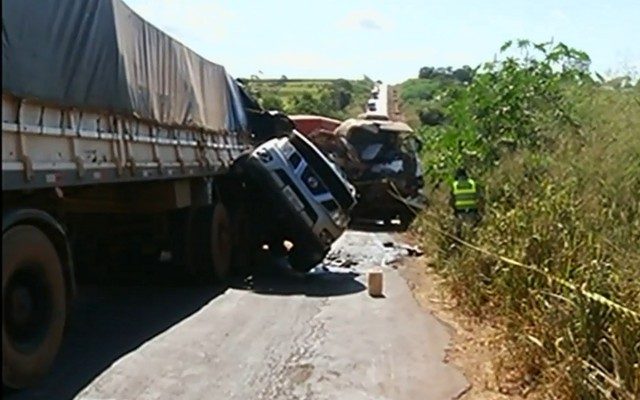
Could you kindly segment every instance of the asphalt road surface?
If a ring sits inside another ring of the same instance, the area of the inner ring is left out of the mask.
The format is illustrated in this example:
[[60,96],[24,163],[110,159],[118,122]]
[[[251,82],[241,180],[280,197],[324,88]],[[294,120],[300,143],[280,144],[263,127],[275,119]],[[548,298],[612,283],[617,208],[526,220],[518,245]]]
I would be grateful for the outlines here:
[[[266,399],[408,399],[452,399],[464,391],[468,384],[460,372],[443,361],[449,334],[446,328],[415,302],[405,281],[388,264],[402,256],[404,250],[383,244],[398,239],[387,234],[349,231],[336,243],[324,269],[320,268],[303,280],[279,277],[262,277],[227,288],[180,286],[162,282],[149,286],[133,285],[82,287],[69,333],[53,371],[39,388],[4,394],[7,399]],[[366,271],[381,267],[384,273],[385,298],[369,298],[366,289]]]

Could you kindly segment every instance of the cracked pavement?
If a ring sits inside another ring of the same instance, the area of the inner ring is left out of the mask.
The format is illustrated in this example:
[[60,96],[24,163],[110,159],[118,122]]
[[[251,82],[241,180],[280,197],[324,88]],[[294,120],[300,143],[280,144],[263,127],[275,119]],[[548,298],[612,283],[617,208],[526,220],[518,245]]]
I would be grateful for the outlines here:
[[[130,286],[87,288],[81,292],[72,326],[54,370],[41,386],[30,390],[5,394],[8,399],[192,399],[398,399],[454,399],[469,386],[461,372],[443,361],[450,334],[445,326],[417,304],[403,278],[388,264],[401,261],[404,250],[387,242],[399,242],[398,237],[383,233],[348,231],[336,242],[324,268],[319,268],[303,280],[258,276],[249,286],[239,285],[230,288],[169,286]],[[366,290],[366,271],[380,268],[384,274],[384,298],[370,298]]]

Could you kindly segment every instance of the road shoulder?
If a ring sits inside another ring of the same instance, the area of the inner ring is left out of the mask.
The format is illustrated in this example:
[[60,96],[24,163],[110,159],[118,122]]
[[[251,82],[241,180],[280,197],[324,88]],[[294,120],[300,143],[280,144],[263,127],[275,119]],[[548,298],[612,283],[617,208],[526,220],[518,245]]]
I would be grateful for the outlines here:
[[[464,400],[510,400],[523,398],[519,396],[509,395],[508,384],[498,376],[499,367],[498,360],[502,359],[501,355],[506,351],[501,345],[504,341],[498,329],[462,314],[456,307],[456,302],[446,286],[444,281],[430,266],[432,258],[425,256],[405,258],[398,266],[399,273],[406,281],[418,304],[449,328],[451,335],[451,341],[446,350],[446,361],[457,367],[465,376],[470,384],[469,389],[458,398]],[[404,241],[413,242],[410,238],[404,237]]]

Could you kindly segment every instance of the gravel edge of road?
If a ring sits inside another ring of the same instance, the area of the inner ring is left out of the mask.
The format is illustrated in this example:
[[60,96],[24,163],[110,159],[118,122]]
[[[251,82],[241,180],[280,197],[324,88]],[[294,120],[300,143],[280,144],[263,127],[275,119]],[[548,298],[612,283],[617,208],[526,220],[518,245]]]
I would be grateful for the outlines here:
[[[525,398],[518,395],[500,393],[504,391],[505,383],[499,376],[499,360],[504,354],[504,348],[500,345],[503,341],[500,331],[496,328],[465,315],[457,309],[456,301],[446,287],[444,279],[437,274],[429,265],[433,260],[426,255],[418,257],[407,257],[398,264],[398,270],[403,279],[407,282],[414,298],[421,308],[430,313],[449,329],[451,336],[451,340],[446,350],[445,362],[449,362],[460,370],[469,382],[469,387],[456,399],[465,400],[517,400]],[[413,245],[418,241],[409,234],[403,234],[402,240]]]

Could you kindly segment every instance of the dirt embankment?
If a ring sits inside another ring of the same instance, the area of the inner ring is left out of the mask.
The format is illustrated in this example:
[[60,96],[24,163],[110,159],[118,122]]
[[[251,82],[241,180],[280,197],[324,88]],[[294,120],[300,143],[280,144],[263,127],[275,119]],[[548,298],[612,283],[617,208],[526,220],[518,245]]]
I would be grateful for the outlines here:
[[388,86],[388,94],[387,98],[388,104],[387,108],[388,112],[388,115],[391,120],[405,122],[405,119],[401,111],[400,105],[399,90],[398,86]]

